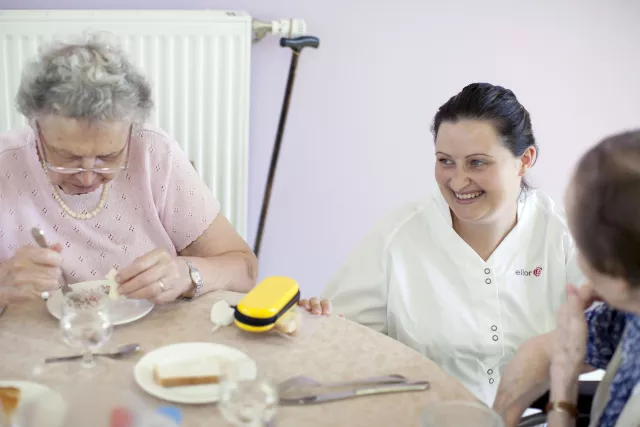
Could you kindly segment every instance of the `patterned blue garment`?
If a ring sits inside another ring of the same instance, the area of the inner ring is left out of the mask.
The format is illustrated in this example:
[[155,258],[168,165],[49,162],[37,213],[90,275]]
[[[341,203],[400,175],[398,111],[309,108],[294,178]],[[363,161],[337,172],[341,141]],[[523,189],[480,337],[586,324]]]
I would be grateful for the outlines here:
[[636,386],[640,386],[640,317],[635,315],[622,312],[614,309],[605,304],[601,304],[587,311],[585,315],[588,327],[587,354],[585,359],[586,363],[596,368],[606,369],[622,339],[622,360],[618,371],[611,384],[610,391],[610,399],[607,403],[598,425],[602,427],[613,427]]

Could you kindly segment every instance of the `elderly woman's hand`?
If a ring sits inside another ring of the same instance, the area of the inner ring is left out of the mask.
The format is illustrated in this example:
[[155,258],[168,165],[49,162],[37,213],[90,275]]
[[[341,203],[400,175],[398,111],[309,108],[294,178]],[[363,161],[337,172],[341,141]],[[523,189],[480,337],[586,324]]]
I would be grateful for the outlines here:
[[190,281],[183,282],[178,258],[165,251],[156,249],[137,259],[130,265],[117,274],[116,280],[119,284],[118,291],[121,295],[134,299],[147,299],[155,303],[165,303],[174,300],[189,289]]
[[584,310],[590,306],[594,299],[594,295],[590,286],[576,287],[572,285],[567,285],[567,299],[557,313],[556,341],[551,356],[551,390],[558,400],[575,398],[573,394],[577,393],[577,383],[583,368],[586,354],[587,328]]
[[298,304],[308,312],[315,315],[327,315],[331,314],[332,306],[330,300],[319,300],[317,297],[313,297],[308,300],[306,299],[301,299]]
[[62,275],[61,264],[63,259],[60,253],[62,249],[61,245],[57,244],[49,248],[42,248],[25,246],[19,249],[13,257],[0,265],[0,288],[5,290],[10,299],[19,299],[34,298],[46,291],[53,291],[61,287],[62,281]]

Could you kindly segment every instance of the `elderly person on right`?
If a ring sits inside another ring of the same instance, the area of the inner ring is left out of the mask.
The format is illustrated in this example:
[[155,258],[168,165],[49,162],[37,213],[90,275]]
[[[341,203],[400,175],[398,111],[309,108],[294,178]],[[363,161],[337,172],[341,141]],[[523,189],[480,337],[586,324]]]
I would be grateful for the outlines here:
[[[510,427],[516,425],[524,409],[550,387],[550,401],[547,407],[549,427],[575,426],[578,377],[582,372],[596,368],[608,370],[595,395],[591,412],[591,426],[640,427],[640,219],[640,130],[616,135],[606,139],[586,154],[580,161],[567,194],[568,222],[576,241],[580,264],[590,283],[582,287],[568,286],[566,302],[558,312],[557,328],[553,332],[533,338],[522,345],[503,375],[494,406]],[[595,305],[586,311],[596,297],[605,303]]]

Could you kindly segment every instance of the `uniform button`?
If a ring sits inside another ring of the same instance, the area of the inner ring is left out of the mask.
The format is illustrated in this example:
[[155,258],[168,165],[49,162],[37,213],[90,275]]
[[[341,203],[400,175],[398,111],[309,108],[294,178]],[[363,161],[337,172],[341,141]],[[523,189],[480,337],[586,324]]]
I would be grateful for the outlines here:
[[491,370],[490,368],[487,372],[488,375],[491,375],[493,372],[492,368]]
[[492,331],[497,331],[497,327],[496,325],[492,325],[491,328]]
[[493,384],[494,383],[494,379],[492,378],[490,378],[489,381],[490,384]]
[[486,273],[484,274],[489,274],[490,273],[490,269],[489,268],[485,268],[484,272]]
[[499,337],[497,335],[493,335],[493,338],[492,336],[493,341],[498,341]]
[[486,284],[491,284],[491,279],[487,278],[485,281]]

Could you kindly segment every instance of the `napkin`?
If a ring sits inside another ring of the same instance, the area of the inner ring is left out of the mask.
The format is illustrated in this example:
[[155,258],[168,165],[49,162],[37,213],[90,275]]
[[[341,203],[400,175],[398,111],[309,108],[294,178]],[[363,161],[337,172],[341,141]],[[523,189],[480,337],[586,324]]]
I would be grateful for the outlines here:
[[213,328],[212,332],[215,332],[222,327],[229,326],[233,321],[235,309],[226,301],[222,300],[215,303],[212,307],[210,317],[213,324]]

